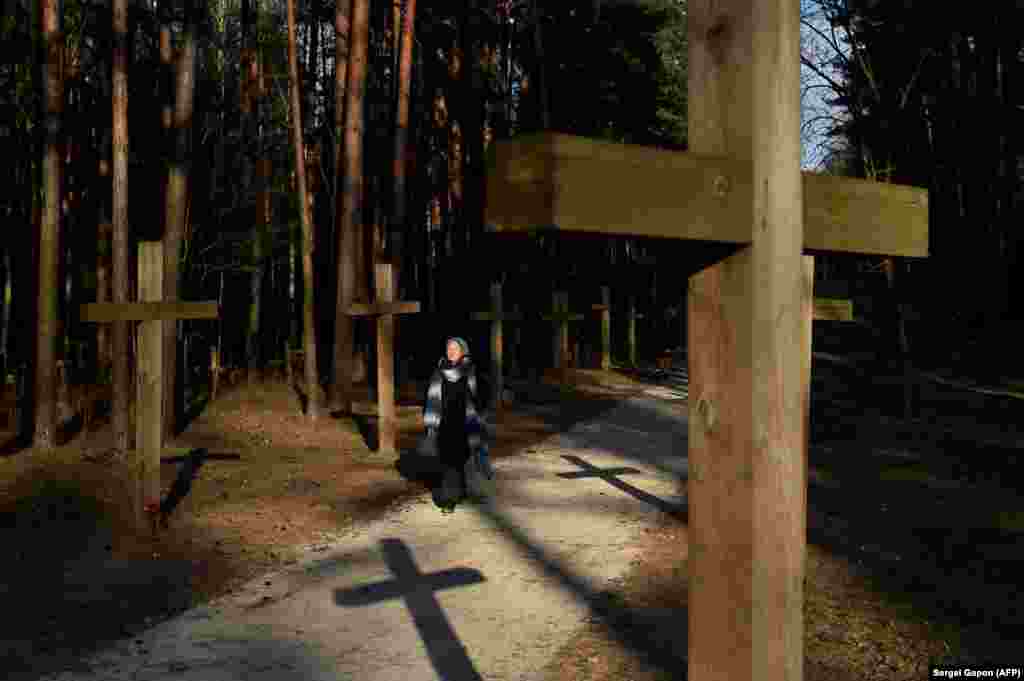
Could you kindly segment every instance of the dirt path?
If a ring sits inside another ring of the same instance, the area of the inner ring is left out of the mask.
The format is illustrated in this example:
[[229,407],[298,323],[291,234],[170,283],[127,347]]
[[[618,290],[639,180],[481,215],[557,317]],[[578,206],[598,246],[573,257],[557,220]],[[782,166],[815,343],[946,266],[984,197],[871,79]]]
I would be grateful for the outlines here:
[[[684,513],[681,478],[685,473],[685,431],[673,406],[633,398],[593,420],[584,421],[511,457],[498,460],[499,492],[490,503],[460,507],[453,516],[442,516],[427,498],[405,499],[382,517],[366,525],[354,525],[337,541],[301,557],[296,565],[249,582],[237,592],[161,624],[79,663],[76,670],[42,678],[55,680],[262,679],[538,679],[553,653],[590,617],[606,616],[610,605],[606,595],[637,557],[634,545],[642,528],[662,513]],[[598,469],[611,469],[617,476],[603,480]]]
[[[817,361],[812,374],[812,429],[809,456],[808,528],[804,620],[804,678],[808,681],[913,681],[927,677],[929,662],[1003,661],[1021,668],[1020,640],[1024,640],[1024,509],[1019,462],[1023,402],[996,393],[959,390],[948,384],[925,385],[920,392],[916,420],[899,418],[899,393],[890,382]],[[685,522],[666,517],[642,533],[639,559],[613,595],[630,617],[588,623],[552,658],[544,681],[678,681],[686,678],[685,632],[689,626]],[[672,372],[638,372],[659,391],[686,392],[685,369],[678,366]],[[658,628],[646,626],[645,613],[662,625]]]
[[[177,449],[163,456],[162,476],[165,495],[182,497],[169,514],[169,526],[154,537],[135,535],[133,519],[125,511],[132,470],[128,460],[112,455],[109,425],[102,422],[52,453],[10,448],[0,458],[0,535],[6,558],[0,562],[0,599],[17,617],[0,618],[0,677],[13,681],[35,679],[115,641],[142,633],[167,618],[231,593],[258,576],[297,564],[306,546],[323,548],[346,536],[352,527],[382,518],[405,501],[425,494],[426,486],[402,476],[393,457],[380,456],[367,449],[365,433],[373,424],[326,418],[311,423],[298,413],[295,393],[283,385],[270,383],[227,388],[173,444]],[[627,378],[581,371],[570,378],[586,385],[563,399],[551,385],[516,386],[533,407],[508,409],[501,422],[502,436],[492,453],[498,462],[580,421],[598,416],[638,386]],[[399,447],[412,448],[423,426],[416,410],[400,419]],[[199,460],[188,454],[201,446],[210,456]],[[418,398],[414,390],[399,396],[407,404]]]
[[[685,474],[685,370],[666,375],[632,371],[631,378],[579,371],[571,380],[587,389],[562,400],[551,387],[514,385],[531,403],[508,413],[494,458],[506,482],[495,504],[440,517],[418,483],[398,475],[394,461],[367,451],[361,434],[327,418],[312,426],[296,414],[287,390],[237,391],[211,407],[176,444],[242,455],[207,460],[159,543],[133,541],[118,524],[118,460],[104,460],[102,437],[47,459],[1,460],[0,530],[15,559],[2,566],[0,595],[18,615],[0,623],[0,668],[14,681],[77,668],[84,679],[151,678],[390,678],[383,667],[394,663],[404,679],[436,678],[438,668],[458,670],[457,678],[533,678],[548,681],[685,678],[686,536],[680,481]],[[1005,426],[1020,421],[1013,402],[991,395],[969,396],[937,386],[920,401],[926,417],[910,423],[889,415],[882,388],[863,392],[864,379],[815,366],[812,405],[805,644],[807,681],[922,678],[928,659],[995,656],[1020,637],[1024,523],[1016,456],[1021,438]],[[443,617],[434,612],[426,589],[416,593],[418,621],[400,599],[360,607],[358,602],[392,594],[357,586],[408,575],[411,568],[436,576],[430,586]],[[347,660],[387,653],[372,675],[339,676]],[[610,481],[568,476],[586,465],[634,469]],[[512,645],[507,621],[549,641],[548,645]],[[110,644],[112,666],[88,671],[79,662]],[[404,419],[400,446],[414,445],[418,419]],[[188,464],[181,461],[165,466],[167,486]],[[515,677],[507,659],[521,660],[532,673]],[[562,615],[539,622],[550,601]],[[274,623],[303,620],[293,631]]]

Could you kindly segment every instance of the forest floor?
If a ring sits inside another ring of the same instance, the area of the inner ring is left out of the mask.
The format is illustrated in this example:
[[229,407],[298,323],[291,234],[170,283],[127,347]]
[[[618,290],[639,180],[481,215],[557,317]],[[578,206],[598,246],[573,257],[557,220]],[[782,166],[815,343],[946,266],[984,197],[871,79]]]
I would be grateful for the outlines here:
[[[277,382],[229,387],[172,444],[161,473],[165,491],[184,481],[186,494],[157,536],[138,536],[125,510],[131,471],[127,461],[111,454],[110,426],[102,422],[50,453],[17,450],[0,460],[0,530],[6,559],[0,565],[0,593],[10,615],[0,619],[0,670],[11,680],[35,678],[114,640],[134,636],[163,620],[233,591],[258,576],[296,562],[302,552],[336,543],[347,528],[385,516],[409,499],[427,494],[425,486],[400,474],[393,456],[377,455],[366,446],[367,424],[325,416],[312,423],[299,414],[295,391]],[[1023,640],[1024,508],[1020,462],[1024,401],[934,384],[919,389],[918,420],[897,419],[876,397],[891,391],[838,364],[814,363],[804,635],[807,679],[922,679],[930,659],[1007,659],[1010,642]],[[571,642],[553,656],[546,681],[685,678],[685,646],[670,637],[687,628],[686,523],[658,514],[647,523],[633,569],[612,595],[631,611],[656,606],[678,615],[668,637],[650,636],[648,648],[624,645],[614,631],[630,624],[599,620],[583,624]],[[644,371],[575,371],[569,373],[570,392],[561,394],[549,383],[519,387],[518,402],[504,413],[492,455],[498,462],[582,421],[593,420],[628,397],[679,401],[685,394],[685,375]],[[421,417],[409,413],[400,419],[399,449],[413,448],[421,431]],[[197,447],[208,451],[202,462],[186,455]],[[413,405],[419,395],[412,389],[399,402]]]

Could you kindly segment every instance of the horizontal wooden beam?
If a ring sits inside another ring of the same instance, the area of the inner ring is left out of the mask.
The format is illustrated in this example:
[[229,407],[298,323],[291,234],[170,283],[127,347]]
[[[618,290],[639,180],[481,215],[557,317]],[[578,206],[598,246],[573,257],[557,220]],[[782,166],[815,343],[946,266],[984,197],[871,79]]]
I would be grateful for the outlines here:
[[852,300],[835,299],[825,298],[813,298],[813,319],[827,321],[848,321],[854,321]]
[[[753,240],[753,209],[752,164],[733,160],[633,145],[624,145],[556,133],[541,133],[493,143],[489,155],[486,220],[489,229],[498,232],[519,232],[542,227],[568,231],[747,244]],[[928,195],[926,189],[804,172],[804,250],[920,257],[928,256]]]
[[395,302],[367,303],[355,303],[350,305],[348,313],[351,316],[375,316],[389,314],[401,314],[420,313],[421,302]]
[[519,321],[523,319],[523,315],[516,313],[512,313],[504,312],[500,315],[496,316],[490,312],[478,312],[472,314],[472,319],[479,321]]
[[187,319],[215,319],[219,317],[218,304],[215,300],[202,302],[146,302],[124,303],[88,303],[80,305],[80,320],[86,322],[149,321]]
[[[379,416],[379,406],[377,402],[361,401],[353,401],[351,404],[351,413],[362,416]],[[422,413],[424,407],[416,405],[395,405],[395,411],[397,416],[404,417],[416,416]]]

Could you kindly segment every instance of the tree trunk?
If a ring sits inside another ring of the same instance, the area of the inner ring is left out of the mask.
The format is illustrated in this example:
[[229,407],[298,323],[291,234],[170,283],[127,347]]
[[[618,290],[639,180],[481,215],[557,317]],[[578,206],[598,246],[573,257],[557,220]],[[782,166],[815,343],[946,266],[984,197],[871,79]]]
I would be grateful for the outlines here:
[[[449,76],[447,101],[449,105],[448,111],[448,203],[450,210],[450,219],[445,226],[449,243],[458,235],[455,251],[460,257],[463,253],[464,233],[465,226],[463,205],[464,195],[463,173],[466,132],[463,128],[463,122],[460,115],[463,96],[463,80],[465,76],[465,63],[467,56],[463,52],[458,35],[449,50],[448,72]],[[464,33],[464,26],[459,25],[459,34]],[[441,276],[447,279],[444,267]]]
[[535,55],[537,60],[536,73],[537,82],[536,86],[537,92],[537,101],[539,109],[539,122],[542,130],[549,130],[551,126],[549,99],[547,85],[545,54],[543,44],[543,34],[538,0],[532,0],[531,8],[534,27],[534,43]]
[[395,97],[399,96],[398,90],[401,86],[400,71],[401,50],[402,48],[401,44],[403,31],[402,12],[402,0],[392,0],[392,11],[391,22],[392,32],[391,36],[392,40],[392,67],[394,75],[392,82],[396,84],[392,91]]
[[3,275],[0,281],[0,384],[5,383],[8,369],[11,365],[9,343],[11,318],[13,273],[11,267],[10,246],[4,248],[2,265],[0,269]]
[[889,337],[895,336],[896,347],[899,357],[898,362],[903,372],[903,418],[912,418],[912,384],[909,340],[906,332],[905,311],[905,305],[901,299],[897,272],[898,266],[897,259],[888,256],[883,262],[883,268],[885,273],[891,318],[891,329],[884,329],[885,335]]
[[[187,193],[190,167],[189,154],[189,138],[194,108],[195,38],[197,10],[193,0],[189,1],[186,8],[187,16],[176,65],[172,127],[173,134],[169,157],[165,212],[166,216],[163,253],[164,267],[162,290],[163,300],[176,301],[179,296],[180,251],[184,236],[187,210]],[[181,407],[178,397],[182,386],[178,385],[177,356],[177,327],[180,321],[166,321],[162,326],[164,367],[163,372],[163,430],[165,440],[176,436]]]
[[[128,204],[128,124],[127,115],[128,93],[128,53],[129,49],[127,0],[113,0],[112,26],[113,30],[112,139],[112,297],[114,303],[125,304],[129,299]],[[131,331],[129,322],[116,322],[112,324],[113,380],[112,420],[116,449],[125,452],[131,447],[129,415],[130,393],[129,335]]]
[[287,0],[288,26],[288,50],[292,128],[292,140],[302,233],[303,247],[302,251],[304,292],[303,301],[303,332],[307,405],[307,417],[315,420],[319,414],[319,383],[316,362],[316,351],[314,313],[313,256],[313,229],[309,198],[307,194],[305,159],[302,124],[301,99],[296,38],[295,0]]
[[[264,60],[261,48],[257,44],[256,53],[256,75],[254,109],[258,155],[259,159],[256,177],[256,189],[258,217],[258,226],[265,246],[269,244],[272,252],[271,226],[272,222],[272,163],[264,137],[266,128],[267,94],[265,83]],[[269,347],[278,348],[280,344],[277,338],[268,339],[265,328],[258,340],[260,348],[259,357],[264,364],[271,355]],[[263,297],[267,294],[261,283],[257,296],[259,309],[262,309]],[[271,256],[270,287],[270,296],[274,296],[273,258]],[[257,25],[260,14],[259,0],[256,0],[256,15]],[[284,327],[284,334],[287,339],[288,328]]]
[[41,0],[41,31],[45,49],[44,99],[44,126],[43,169],[44,195],[39,235],[39,259],[37,299],[37,324],[35,383],[35,424],[34,447],[41,450],[53,449],[56,444],[57,411],[56,396],[56,370],[58,331],[59,249],[62,163],[60,150],[63,101],[63,85],[61,65],[64,43],[58,2],[54,0]]
[[[306,76],[308,80],[306,106],[304,110],[305,123],[304,130],[314,131],[317,126],[316,115],[316,86],[319,76],[317,67],[318,61],[320,31],[316,11],[310,11],[310,23],[307,27],[307,45]],[[311,184],[309,176],[306,181]]]
[[[338,219],[337,228],[338,250],[338,282],[336,312],[335,357],[335,400],[340,409],[347,411],[353,371],[354,326],[347,310],[364,286],[361,268],[364,224],[363,205],[364,200],[362,143],[363,139],[364,96],[366,80],[369,33],[369,0],[353,0],[351,10],[350,46],[346,68],[345,119],[341,160],[338,169]],[[339,28],[343,19],[337,18]]]
[[[258,16],[258,6],[254,17],[252,0],[243,0],[241,7],[242,53],[240,78],[241,94],[241,152],[239,158],[241,165],[241,191],[244,206],[248,207],[253,175],[250,150],[256,141],[257,117],[254,110],[258,74],[253,32],[254,21]],[[261,288],[264,269],[264,245],[263,208],[257,200],[257,214],[250,228],[250,239],[254,269],[250,275],[250,306],[246,339],[246,354],[247,378],[251,380],[255,372],[262,364],[263,360],[259,352]],[[247,210],[242,214],[249,215]]]
[[[416,0],[407,0],[401,28],[399,65],[393,164],[394,188],[392,222],[392,233],[390,241],[390,257],[397,270],[396,276],[401,279],[404,250],[404,237],[407,230],[407,185],[406,172],[407,148],[409,144],[409,126],[413,44],[414,40]],[[395,7],[399,6],[396,0]]]
[[482,230],[485,182],[483,159],[485,130],[482,106],[483,88],[479,48],[481,35],[477,1],[469,0],[466,7],[466,23],[460,36],[461,50],[463,56],[461,90],[459,94],[459,115],[461,122],[463,149],[463,204],[462,219],[464,232],[463,252],[467,254],[478,240],[478,236]]
[[350,1],[338,0],[336,4],[335,23],[335,99],[334,171],[332,191],[334,208],[335,242],[336,256],[335,321],[332,369],[331,402],[335,409],[348,409],[343,396],[348,394],[351,383],[353,328],[352,319],[346,314],[347,306],[351,301],[355,283],[353,266],[351,234],[342,231],[341,214],[347,175],[347,158],[343,155],[346,114],[346,85],[348,66],[350,26],[349,21]]

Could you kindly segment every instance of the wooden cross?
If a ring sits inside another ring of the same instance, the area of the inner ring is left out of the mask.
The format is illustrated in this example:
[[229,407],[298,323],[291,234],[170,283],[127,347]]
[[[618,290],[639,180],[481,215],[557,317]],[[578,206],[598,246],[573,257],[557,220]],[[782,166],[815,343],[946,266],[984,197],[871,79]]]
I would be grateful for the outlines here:
[[854,320],[853,311],[853,302],[849,297],[849,290],[844,286],[838,286],[833,282],[816,282],[814,286],[816,296],[814,300],[813,319],[817,321],[836,321],[849,322]]
[[555,290],[553,294],[553,301],[552,312],[541,318],[554,322],[553,348],[556,367],[564,373],[568,366],[569,342],[569,322],[583,319],[583,314],[569,313],[568,306],[568,292]]
[[636,328],[636,320],[645,318],[645,315],[636,312],[636,295],[630,294],[627,300],[627,354],[629,364],[634,367],[637,366],[637,351]]
[[217,302],[161,302],[163,277],[163,242],[156,241],[138,243],[138,287],[140,303],[91,303],[80,305],[80,321],[100,323],[127,321],[140,322],[137,329],[136,426],[136,486],[133,497],[135,515],[141,529],[151,526],[152,510],[160,505],[160,458],[162,443],[162,417],[163,349],[161,331],[164,320],[191,319],[218,319],[218,306]]
[[403,598],[438,678],[478,681],[482,679],[451,626],[434,594],[440,590],[483,583],[484,577],[478,570],[467,568],[452,568],[426,575],[420,571],[407,546],[399,539],[382,539],[381,552],[395,579],[349,589],[335,590],[335,604],[345,607],[361,607],[381,603],[398,598]]
[[685,154],[548,133],[491,144],[486,223],[493,232],[542,228],[732,244],[733,252],[690,278],[688,290],[689,436],[689,584],[688,679],[743,681],[799,681],[803,673],[803,588],[806,552],[807,435],[813,304],[813,258],[802,251],[834,251],[909,257],[927,256],[928,195],[925,189],[806,173],[800,171],[800,3],[790,0],[739,0],[690,3],[688,10],[688,150]]
[[633,486],[619,479],[618,476],[626,474],[640,474],[644,472],[634,468],[626,467],[603,469],[597,467],[576,456],[567,455],[561,457],[568,462],[581,468],[583,470],[561,473],[557,473],[558,477],[565,479],[601,478],[617,489],[626,493],[641,501],[649,504],[670,515],[679,516],[684,514],[685,510]]
[[813,305],[813,319],[816,321],[820,320],[825,321],[853,321],[853,305],[852,300],[847,299],[825,298],[814,298]]
[[491,322],[490,344],[492,393],[492,403],[495,413],[499,412],[503,391],[503,377],[504,373],[503,356],[503,321],[515,321],[522,320],[522,315],[515,313],[503,313],[502,304],[502,284],[498,282],[492,282],[490,290],[491,311],[487,312],[479,312],[472,315],[473,319]]
[[375,264],[375,285],[376,299],[374,303],[353,303],[348,310],[351,316],[377,316],[377,376],[378,452],[391,454],[397,452],[396,445],[397,433],[394,372],[394,316],[401,314],[419,313],[420,302],[394,300],[395,286],[393,264],[384,262]]
[[[508,374],[515,376],[520,376],[520,369],[519,354],[522,348],[522,324],[516,324],[512,330],[512,351],[508,355]],[[519,310],[520,306],[518,302],[512,303],[512,314],[523,317]]]
[[596,311],[600,313],[600,333],[601,351],[600,368],[608,371],[611,367],[611,295],[609,286],[601,286],[601,303],[592,305],[592,310]]

